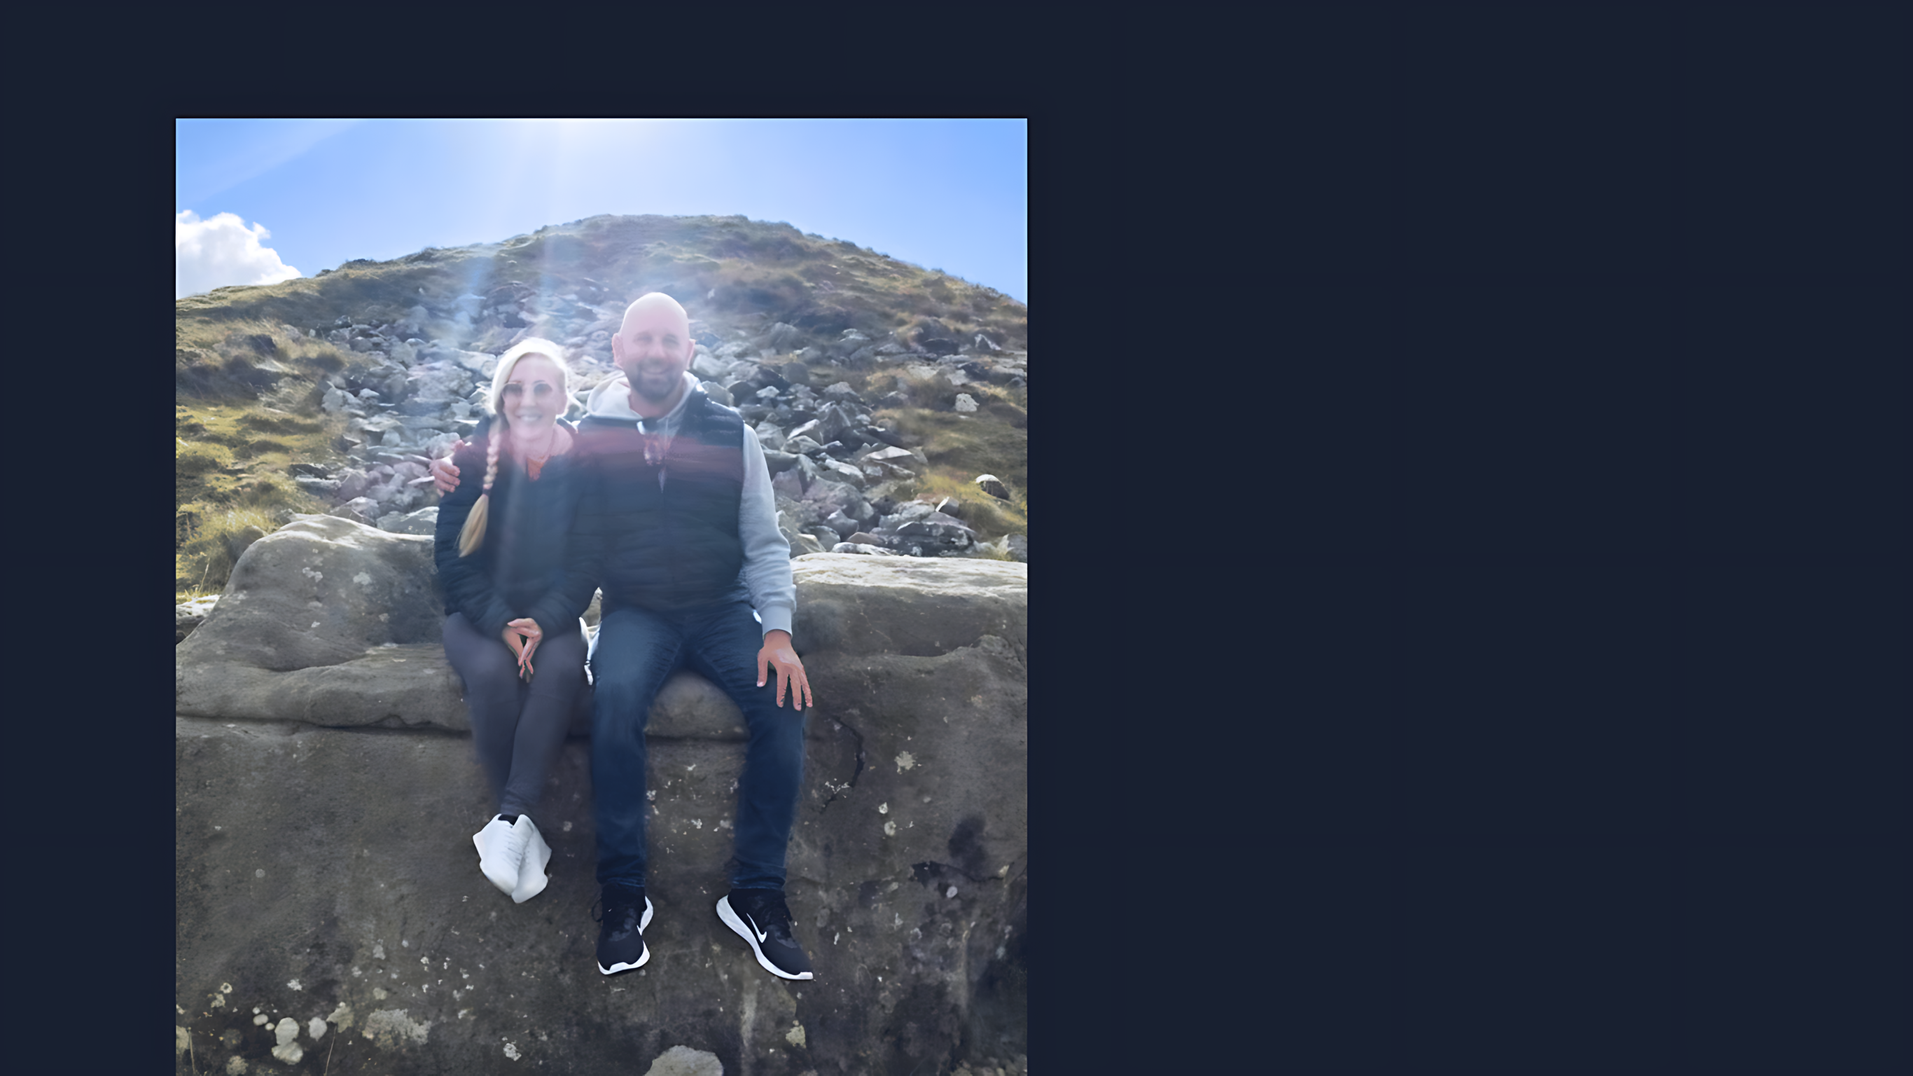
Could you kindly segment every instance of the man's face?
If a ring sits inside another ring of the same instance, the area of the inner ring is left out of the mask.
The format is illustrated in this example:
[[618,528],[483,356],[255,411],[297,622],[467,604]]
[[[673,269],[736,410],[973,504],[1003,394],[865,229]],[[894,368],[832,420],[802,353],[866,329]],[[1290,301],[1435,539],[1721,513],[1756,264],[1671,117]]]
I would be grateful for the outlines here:
[[641,311],[632,319],[628,320],[612,340],[615,363],[627,376],[634,391],[646,400],[662,403],[676,392],[693,358],[695,345],[689,337],[688,327],[676,312],[665,306]]

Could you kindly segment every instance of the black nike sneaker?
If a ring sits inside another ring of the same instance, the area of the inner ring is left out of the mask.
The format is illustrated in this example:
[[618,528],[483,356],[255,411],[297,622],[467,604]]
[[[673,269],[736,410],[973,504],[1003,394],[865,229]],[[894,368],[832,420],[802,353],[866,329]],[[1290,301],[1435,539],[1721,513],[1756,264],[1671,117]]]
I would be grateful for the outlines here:
[[607,885],[601,889],[602,917],[596,917],[601,924],[597,950],[597,964],[601,974],[608,975],[641,967],[650,958],[641,933],[652,919],[653,908],[643,889]]
[[781,891],[758,889],[735,889],[717,902],[716,911],[720,919],[748,943],[761,966],[775,975],[788,980],[812,980],[811,961],[791,933],[791,916]]

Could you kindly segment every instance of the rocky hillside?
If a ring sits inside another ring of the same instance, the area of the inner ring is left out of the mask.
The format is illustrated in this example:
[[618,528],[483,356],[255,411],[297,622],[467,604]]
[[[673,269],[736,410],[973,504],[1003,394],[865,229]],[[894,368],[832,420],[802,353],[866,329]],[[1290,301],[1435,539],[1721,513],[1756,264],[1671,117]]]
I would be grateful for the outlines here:
[[245,546],[301,514],[334,514],[392,531],[428,532],[435,499],[424,468],[478,422],[497,354],[534,334],[564,344],[578,402],[600,381],[616,374],[609,344],[627,302],[648,290],[668,291],[688,307],[698,345],[693,370],[720,401],[731,402],[754,424],[771,460],[782,523],[795,555],[821,551],[1026,560],[1027,309],[1001,293],[840,241],[739,217],[604,217],[545,228],[498,243],[424,251],[386,263],[358,261],[281,285],[223,288],[176,303],[176,589],[182,598],[218,592]]

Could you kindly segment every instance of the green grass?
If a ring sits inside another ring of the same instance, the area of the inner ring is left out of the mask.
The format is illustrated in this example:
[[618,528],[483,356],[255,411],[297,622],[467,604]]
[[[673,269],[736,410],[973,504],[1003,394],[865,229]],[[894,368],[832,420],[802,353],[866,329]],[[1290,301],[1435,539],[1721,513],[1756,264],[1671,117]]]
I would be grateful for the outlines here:
[[892,498],[901,501],[914,498],[940,501],[948,496],[961,504],[961,518],[985,541],[991,541],[1005,534],[1028,533],[1026,496],[1020,486],[1011,485],[1012,500],[1005,502],[985,493],[974,482],[975,474],[996,472],[966,472],[933,465],[928,473],[893,486]]
[[[254,525],[268,533],[296,513],[318,513],[328,508],[306,493],[288,474],[288,465],[295,460],[336,463],[341,460],[330,444],[342,424],[329,416],[305,417],[262,401],[184,400],[176,401],[175,478],[176,518],[176,590],[183,595],[194,589],[218,594],[229,576],[232,559],[224,536]],[[268,399],[289,404],[282,394]]]
[[[979,402],[979,411],[971,414],[911,407],[882,409],[872,413],[876,422],[900,432],[907,442],[918,444],[933,467],[963,472],[967,481],[979,474],[994,474],[1018,490],[1027,485],[1027,423],[1020,408],[987,400],[983,394],[971,393]],[[970,391],[975,387],[966,385],[962,391]]]
[[176,551],[176,602],[221,593],[245,544],[276,529],[283,521],[268,507],[257,505],[240,505],[197,518],[190,535]]

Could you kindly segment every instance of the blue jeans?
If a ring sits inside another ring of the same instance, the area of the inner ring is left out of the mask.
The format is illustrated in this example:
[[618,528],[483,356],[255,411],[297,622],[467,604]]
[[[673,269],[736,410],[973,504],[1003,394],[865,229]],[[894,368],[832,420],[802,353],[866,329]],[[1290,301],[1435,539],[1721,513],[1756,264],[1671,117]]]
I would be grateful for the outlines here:
[[787,845],[795,820],[803,772],[805,711],[775,704],[775,670],[768,672],[764,686],[757,686],[757,655],[762,646],[762,628],[747,602],[726,602],[683,613],[664,613],[624,607],[603,615],[590,658],[594,689],[591,760],[600,884],[645,885],[647,820],[645,727],[655,697],[671,673],[686,667],[710,680],[737,703],[746,719],[749,740],[739,783],[732,887],[783,890]]

